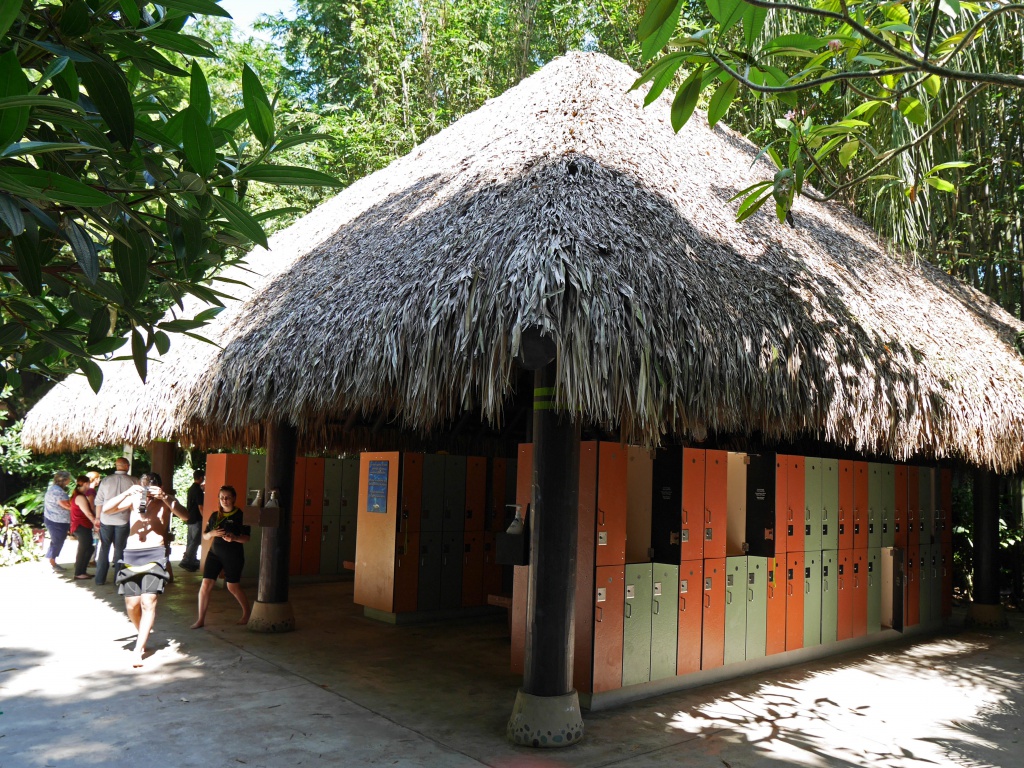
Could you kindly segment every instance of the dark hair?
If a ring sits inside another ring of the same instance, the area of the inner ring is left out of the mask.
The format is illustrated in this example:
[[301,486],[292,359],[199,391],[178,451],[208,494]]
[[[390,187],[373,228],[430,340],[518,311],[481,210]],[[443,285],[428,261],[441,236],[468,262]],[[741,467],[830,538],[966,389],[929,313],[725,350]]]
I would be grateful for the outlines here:
[[237,493],[234,487],[230,485],[224,485],[219,488],[218,495],[223,492],[227,492],[231,494],[234,499],[237,500]]
[[146,481],[149,485],[154,486],[161,486],[162,482],[161,476],[157,473],[153,472],[149,472],[142,475],[139,482]]
[[205,472],[202,470],[196,470],[193,474],[193,480],[203,480],[205,477]]
[[74,490],[73,490],[70,498],[73,500],[77,495],[83,495],[78,486],[83,483],[87,483],[91,482],[90,478],[84,474],[77,476]]

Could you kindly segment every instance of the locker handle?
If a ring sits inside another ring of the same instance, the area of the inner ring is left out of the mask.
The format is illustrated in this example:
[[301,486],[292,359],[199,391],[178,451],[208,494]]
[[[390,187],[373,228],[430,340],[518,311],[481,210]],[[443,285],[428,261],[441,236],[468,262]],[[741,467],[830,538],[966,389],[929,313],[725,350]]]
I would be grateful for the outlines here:
[[603,606],[597,606],[598,616],[596,617],[596,621],[599,622],[603,622]]
[[805,589],[805,594],[809,594],[810,592],[810,583],[806,581],[804,585]]
[[787,507],[787,517],[788,521],[793,521],[794,518],[793,511],[792,507]]
[[705,595],[704,598],[704,603],[705,607],[710,608],[711,606],[711,599],[710,595]]
[[631,604],[627,602],[625,606],[625,618],[631,618]]
[[684,507],[682,510],[682,521],[683,525],[689,524],[688,523],[688,512]]
[[712,513],[710,509],[711,508],[705,508],[706,524],[710,524],[712,520]]
[[840,591],[844,589],[844,581],[841,577],[837,579],[838,587]]
[[680,611],[685,612],[686,610],[686,598],[680,598]]
[[599,508],[598,510],[599,514],[599,525],[604,526],[606,523],[606,515],[604,510]]
[[748,591],[748,602],[753,602],[754,600],[754,590],[748,588],[747,593]]
[[732,601],[732,593],[727,591],[726,596],[726,603],[727,605],[731,605]]
[[652,611],[653,615],[658,615],[660,611],[660,601],[652,601]]
[[791,597],[794,593],[792,584],[787,584],[787,595]]

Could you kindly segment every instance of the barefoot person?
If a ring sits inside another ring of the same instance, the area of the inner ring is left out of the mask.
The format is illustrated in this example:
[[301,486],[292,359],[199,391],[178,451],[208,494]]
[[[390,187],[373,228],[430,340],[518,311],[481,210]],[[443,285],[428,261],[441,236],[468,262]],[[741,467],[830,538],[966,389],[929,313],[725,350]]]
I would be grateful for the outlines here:
[[239,583],[244,564],[244,544],[250,540],[250,527],[243,525],[243,512],[235,507],[236,491],[232,486],[222,486],[218,493],[219,510],[211,516],[202,538],[213,543],[207,555],[198,600],[198,618],[191,628],[196,629],[203,627],[214,582],[223,569],[228,591],[236,598],[242,610],[242,615],[237,624],[243,625],[248,623],[250,612],[249,602]]
[[158,596],[162,593],[168,576],[166,569],[167,562],[166,543],[168,539],[172,512],[183,516],[187,513],[173,495],[162,490],[160,475],[148,472],[140,478],[140,483],[129,488],[106,502],[103,513],[112,513],[129,510],[128,535],[123,556],[123,567],[119,570],[115,579],[119,593],[125,597],[126,612],[138,632],[132,666],[141,667],[146,644],[155,620]]

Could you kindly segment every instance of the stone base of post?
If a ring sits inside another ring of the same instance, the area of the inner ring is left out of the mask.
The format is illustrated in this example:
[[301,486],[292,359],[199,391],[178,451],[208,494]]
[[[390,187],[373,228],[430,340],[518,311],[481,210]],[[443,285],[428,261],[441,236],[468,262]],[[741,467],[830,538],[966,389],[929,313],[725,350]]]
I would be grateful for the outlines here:
[[553,748],[570,746],[581,741],[585,732],[577,692],[574,690],[564,695],[547,697],[528,694],[519,689],[512,714],[507,726],[507,739],[517,745],[544,748]]
[[986,605],[971,602],[965,622],[966,626],[971,627],[999,629],[1007,628],[1009,625],[1002,605]]
[[270,603],[257,601],[253,605],[247,628],[250,631],[264,633],[280,633],[294,631],[296,627],[294,614],[290,602],[282,602]]

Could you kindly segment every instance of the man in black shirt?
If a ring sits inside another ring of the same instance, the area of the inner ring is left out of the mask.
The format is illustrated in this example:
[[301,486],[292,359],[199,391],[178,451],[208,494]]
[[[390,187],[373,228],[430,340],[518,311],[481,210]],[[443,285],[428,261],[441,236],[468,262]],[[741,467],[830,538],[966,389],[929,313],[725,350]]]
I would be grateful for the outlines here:
[[203,521],[202,508],[204,500],[205,472],[198,470],[193,475],[194,481],[187,494],[187,502],[186,506],[188,515],[187,526],[187,541],[186,550],[179,565],[183,569],[190,572],[198,571],[200,563],[197,553],[201,540]]

